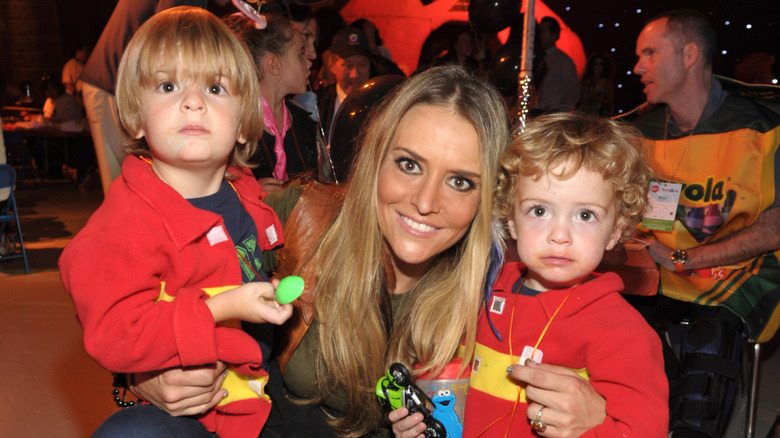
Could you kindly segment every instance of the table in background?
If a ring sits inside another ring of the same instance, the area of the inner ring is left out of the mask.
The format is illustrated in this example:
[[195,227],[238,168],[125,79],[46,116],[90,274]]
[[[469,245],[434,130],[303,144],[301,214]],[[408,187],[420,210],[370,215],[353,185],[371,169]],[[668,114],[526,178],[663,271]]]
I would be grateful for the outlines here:
[[[20,123],[6,123],[4,119],[2,131],[11,135],[17,134],[22,140],[21,147],[25,149],[23,152],[29,157],[30,156],[29,143],[30,139],[39,139],[43,148],[43,163],[41,163],[46,176],[49,176],[50,167],[49,150],[50,147],[60,147],[64,155],[64,164],[70,166],[69,159],[69,144],[75,141],[86,140],[91,141],[91,135],[89,131],[62,130],[62,124],[55,124],[36,127],[22,127]],[[85,121],[83,125],[87,125]]]
[[1,113],[2,117],[9,115],[15,115],[34,114],[42,114],[44,110],[40,107],[35,106],[15,105],[8,105],[0,108]]

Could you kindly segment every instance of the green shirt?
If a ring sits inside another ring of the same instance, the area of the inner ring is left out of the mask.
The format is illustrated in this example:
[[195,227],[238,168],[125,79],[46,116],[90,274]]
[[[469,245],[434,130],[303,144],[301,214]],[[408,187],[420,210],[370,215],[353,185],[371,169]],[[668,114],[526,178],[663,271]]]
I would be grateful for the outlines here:
[[[319,347],[319,325],[317,320],[315,319],[303,337],[299,345],[288,361],[284,376],[284,383],[291,394],[300,398],[308,398],[317,394],[317,378],[314,365]],[[343,391],[338,391],[325,400],[324,405],[338,412],[345,412],[347,408],[346,398]],[[403,295],[391,295],[391,307],[394,314],[400,311]],[[369,437],[378,437],[393,436],[388,428],[379,428],[365,436]]]

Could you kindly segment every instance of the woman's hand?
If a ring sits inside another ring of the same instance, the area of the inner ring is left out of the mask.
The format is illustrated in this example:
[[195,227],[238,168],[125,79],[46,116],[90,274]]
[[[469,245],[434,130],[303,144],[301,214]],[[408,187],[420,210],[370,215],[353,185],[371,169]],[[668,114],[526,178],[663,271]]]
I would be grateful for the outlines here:
[[514,365],[510,377],[527,384],[526,395],[529,401],[527,416],[529,421],[535,420],[541,410],[540,419],[547,428],[538,434],[545,437],[577,437],[596,426],[602,424],[606,417],[606,400],[594,390],[588,381],[569,369],[546,364],[535,364],[528,360],[525,366]]
[[396,438],[424,438],[423,432],[426,430],[426,426],[423,422],[423,414],[417,413],[410,415],[408,409],[403,407],[389,413],[388,417],[392,424],[392,429]]
[[216,406],[227,394],[227,390],[221,388],[227,367],[224,363],[220,362],[211,366],[178,368],[173,368],[156,372],[138,373],[133,375],[136,390],[145,399],[155,406],[167,412],[173,416],[184,416],[201,414]]

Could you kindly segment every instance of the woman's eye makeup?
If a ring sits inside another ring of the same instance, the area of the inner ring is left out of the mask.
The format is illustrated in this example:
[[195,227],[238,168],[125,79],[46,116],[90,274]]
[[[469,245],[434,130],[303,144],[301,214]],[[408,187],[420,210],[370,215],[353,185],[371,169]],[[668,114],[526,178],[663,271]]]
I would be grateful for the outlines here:
[[466,192],[471,190],[475,188],[476,186],[474,182],[468,178],[462,177],[453,177],[450,182],[450,185],[455,189],[461,192]]
[[420,168],[419,164],[415,161],[408,157],[401,157],[394,160],[398,168],[406,173],[420,173]]
[[[467,192],[473,190],[477,187],[477,183],[471,178],[458,175],[449,176],[446,182],[451,188],[459,192]],[[407,174],[419,174],[423,172],[423,169],[419,162],[412,158],[404,155],[393,160],[398,169]]]

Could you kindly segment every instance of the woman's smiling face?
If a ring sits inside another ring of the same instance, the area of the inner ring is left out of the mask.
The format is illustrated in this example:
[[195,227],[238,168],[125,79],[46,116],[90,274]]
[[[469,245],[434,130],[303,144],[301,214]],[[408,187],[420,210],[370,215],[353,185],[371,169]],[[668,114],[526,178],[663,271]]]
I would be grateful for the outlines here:
[[434,258],[457,243],[466,233],[479,209],[482,183],[482,160],[477,132],[470,122],[449,108],[423,104],[411,108],[402,118],[390,143],[389,150],[380,167],[378,178],[377,202],[380,229],[392,252],[397,279],[420,276]]

